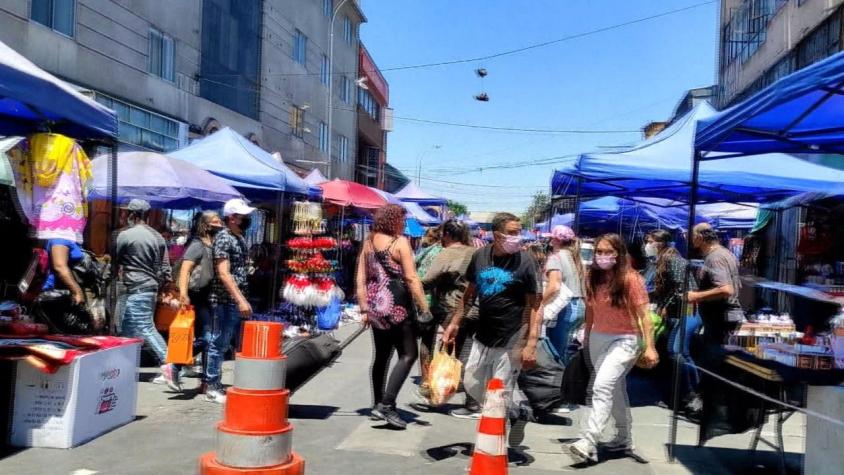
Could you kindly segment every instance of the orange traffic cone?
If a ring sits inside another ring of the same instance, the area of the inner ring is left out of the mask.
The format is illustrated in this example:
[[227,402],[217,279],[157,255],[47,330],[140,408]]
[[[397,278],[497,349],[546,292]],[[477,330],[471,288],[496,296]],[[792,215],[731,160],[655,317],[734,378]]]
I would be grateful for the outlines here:
[[478,434],[470,467],[470,475],[504,475],[508,473],[507,443],[505,439],[506,435],[506,397],[503,380],[495,378],[489,382],[478,430]]
[[199,475],[304,475],[304,460],[292,451],[292,436],[293,428],[288,421],[288,410],[289,390],[285,389],[286,359],[281,350],[283,325],[279,323],[249,321],[243,326],[241,351],[236,354],[234,378],[234,386],[228,391],[223,420],[217,425],[217,450],[200,456]]

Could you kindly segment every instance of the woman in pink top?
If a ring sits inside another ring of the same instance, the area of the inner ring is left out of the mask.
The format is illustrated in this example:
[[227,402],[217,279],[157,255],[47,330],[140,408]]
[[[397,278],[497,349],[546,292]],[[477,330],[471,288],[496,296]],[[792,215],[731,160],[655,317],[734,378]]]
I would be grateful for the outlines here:
[[640,338],[644,339],[643,364],[647,367],[654,367],[658,361],[658,355],[654,347],[651,324],[648,314],[648,295],[642,278],[630,267],[627,249],[621,237],[615,234],[607,234],[597,239],[595,245],[595,257],[586,282],[585,344],[593,368],[592,383],[592,402],[584,422],[580,439],[569,446],[569,451],[579,461],[597,461],[597,448],[598,440],[612,416],[615,421],[617,434],[613,441],[605,445],[605,450],[617,452],[633,452],[631,431],[632,421],[627,398],[626,377],[640,356]]

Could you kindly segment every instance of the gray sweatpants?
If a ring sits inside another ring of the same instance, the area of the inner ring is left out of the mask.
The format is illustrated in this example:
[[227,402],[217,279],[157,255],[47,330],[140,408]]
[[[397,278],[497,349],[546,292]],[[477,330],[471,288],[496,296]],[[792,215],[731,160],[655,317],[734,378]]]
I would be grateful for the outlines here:
[[522,364],[522,351],[524,347],[524,340],[527,327],[523,326],[520,330],[515,333],[504,347],[488,347],[475,339],[471,351],[464,373],[464,386],[467,393],[478,402],[483,404],[488,383],[492,378],[498,378],[502,380],[506,391],[510,394],[508,408],[509,417],[513,418],[519,415],[519,406],[528,400],[519,389],[517,383]]

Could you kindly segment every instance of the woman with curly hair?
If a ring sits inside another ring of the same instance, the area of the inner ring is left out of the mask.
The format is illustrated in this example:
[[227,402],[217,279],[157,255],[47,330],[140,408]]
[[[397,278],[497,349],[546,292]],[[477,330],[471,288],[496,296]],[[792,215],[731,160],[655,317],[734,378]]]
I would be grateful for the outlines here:
[[[356,282],[358,300],[365,323],[372,326],[375,352],[372,370],[372,384],[375,404],[372,411],[372,419],[384,421],[395,428],[403,429],[407,426],[396,410],[396,398],[418,355],[418,351],[413,321],[416,313],[415,302],[421,312],[428,313],[429,309],[415,265],[413,252],[409,242],[403,235],[405,224],[405,210],[399,205],[387,205],[376,212],[371,232],[362,246],[358,261]],[[389,363],[394,349],[398,355],[398,361],[388,379]]]

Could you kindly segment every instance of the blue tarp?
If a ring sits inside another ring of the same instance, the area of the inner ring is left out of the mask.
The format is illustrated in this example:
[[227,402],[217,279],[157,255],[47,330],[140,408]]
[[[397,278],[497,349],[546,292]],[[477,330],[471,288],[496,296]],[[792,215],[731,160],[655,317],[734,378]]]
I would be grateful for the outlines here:
[[75,139],[109,139],[116,138],[118,134],[116,113],[79,93],[66,83],[39,68],[4,43],[0,42],[0,136],[25,136],[44,129],[48,125],[50,131],[63,134]]
[[844,153],[844,57],[844,51],[787,76],[742,102],[718,114],[701,121],[695,143],[697,150],[726,152],[746,155],[773,152],[808,153],[829,152]]
[[192,163],[197,166],[227,180],[232,186],[243,189],[280,191],[304,195],[320,194],[318,189],[314,189],[294,172],[267,152],[233,130],[227,127],[194,142],[189,146],[169,154],[169,156]]
[[[637,145],[620,151],[584,154],[555,172],[552,182],[554,195],[575,195],[577,188],[577,177],[582,178],[580,188],[581,196],[656,197],[685,201],[688,196],[696,121],[714,116],[715,111],[708,103],[703,102],[664,131]],[[701,163],[699,201],[704,202],[730,201],[735,202],[768,202],[811,191],[824,191],[844,194],[844,171],[822,166],[786,154],[769,154],[734,160],[715,160]]]
[[409,216],[406,220],[405,230],[405,234],[410,237],[415,237],[415,238],[424,236],[425,231],[421,224],[415,219]]
[[405,202],[401,204],[405,208],[409,215],[413,217],[423,225],[430,226],[436,225],[441,222],[438,218],[431,215],[420,206],[419,204],[411,202]]

